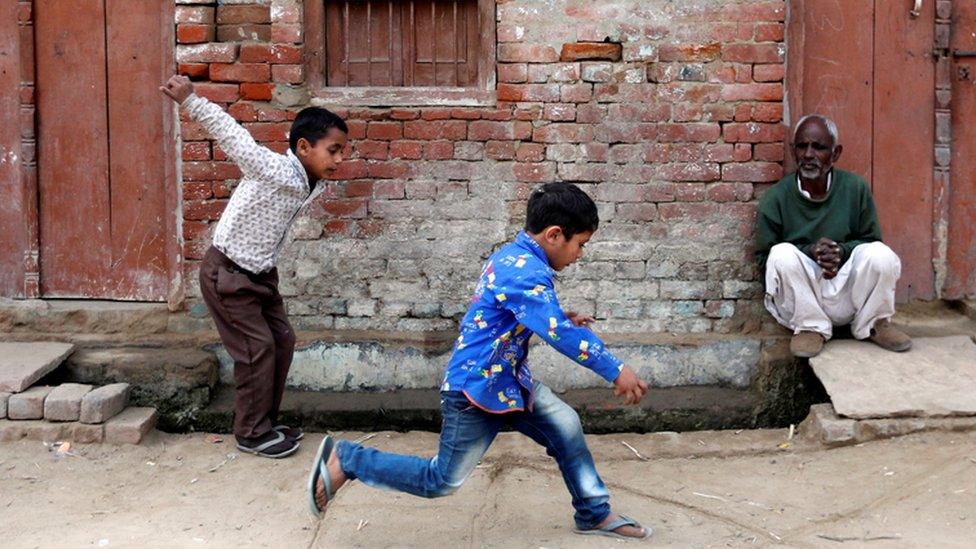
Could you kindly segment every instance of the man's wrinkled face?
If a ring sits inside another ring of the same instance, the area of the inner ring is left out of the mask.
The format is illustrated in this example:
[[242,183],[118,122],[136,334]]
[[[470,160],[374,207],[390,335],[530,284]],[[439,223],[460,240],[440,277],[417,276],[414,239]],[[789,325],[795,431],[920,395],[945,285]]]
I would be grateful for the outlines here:
[[814,180],[823,178],[830,170],[840,153],[840,147],[835,143],[826,125],[821,119],[811,118],[803,123],[797,132],[793,145],[794,156],[799,174],[804,180]]

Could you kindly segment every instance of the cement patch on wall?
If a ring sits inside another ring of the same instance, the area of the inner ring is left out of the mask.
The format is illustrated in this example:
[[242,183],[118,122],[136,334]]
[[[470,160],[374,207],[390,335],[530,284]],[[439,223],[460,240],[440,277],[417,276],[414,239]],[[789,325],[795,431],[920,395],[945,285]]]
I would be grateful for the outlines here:
[[[451,352],[430,353],[412,345],[363,342],[316,342],[297,349],[288,378],[288,387],[314,391],[383,391],[399,389],[429,389],[438,387]],[[718,386],[748,389],[754,377],[761,355],[761,340],[744,338],[718,340],[685,345],[671,344],[612,345],[613,351],[653,387],[660,388],[683,386]],[[603,387],[610,385],[591,371],[577,365],[544,344],[536,344],[532,350],[532,370],[536,378],[558,391]],[[223,347],[218,345],[213,348],[221,361],[220,372],[221,383],[233,385],[233,363]]]

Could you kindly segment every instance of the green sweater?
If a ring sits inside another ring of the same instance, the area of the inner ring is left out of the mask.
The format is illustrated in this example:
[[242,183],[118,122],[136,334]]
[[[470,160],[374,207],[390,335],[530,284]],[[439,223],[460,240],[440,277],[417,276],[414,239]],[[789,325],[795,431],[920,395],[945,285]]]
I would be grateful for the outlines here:
[[821,237],[826,237],[838,243],[843,251],[842,264],[849,258],[852,250],[859,244],[882,240],[875,204],[866,182],[855,174],[833,168],[831,186],[826,197],[820,202],[808,199],[799,192],[796,173],[786,176],[762,195],[758,210],[756,236],[756,260],[763,269],[770,250],[777,243],[790,242],[808,254],[808,248]]

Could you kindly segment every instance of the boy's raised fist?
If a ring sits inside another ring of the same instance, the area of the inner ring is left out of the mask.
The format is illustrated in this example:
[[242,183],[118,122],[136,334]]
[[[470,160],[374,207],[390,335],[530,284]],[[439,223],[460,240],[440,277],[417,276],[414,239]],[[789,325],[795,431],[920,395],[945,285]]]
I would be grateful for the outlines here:
[[175,75],[170,77],[168,81],[164,85],[159,88],[162,92],[181,105],[193,92],[193,85],[187,76]]

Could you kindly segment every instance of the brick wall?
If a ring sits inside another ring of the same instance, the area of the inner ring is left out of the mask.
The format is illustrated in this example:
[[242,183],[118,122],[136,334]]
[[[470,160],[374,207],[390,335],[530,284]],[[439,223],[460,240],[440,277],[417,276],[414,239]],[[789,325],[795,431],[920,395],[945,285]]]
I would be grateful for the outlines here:
[[[751,244],[757,195],[782,174],[785,2],[764,0],[604,0],[497,0],[497,105],[490,107],[419,107],[367,108],[328,105],[348,120],[351,140],[348,159],[322,199],[298,219],[279,269],[293,322],[299,328],[449,330],[455,327],[485,256],[512,237],[521,225],[527,191],[541,182],[564,180],[582,185],[600,204],[601,227],[582,262],[559,277],[564,304],[602,319],[602,330],[621,332],[733,332],[753,327],[761,311]],[[268,147],[284,151],[290,118],[307,100],[287,109],[275,101],[303,96],[302,1],[294,0],[258,2],[177,0],[177,55],[181,71],[196,80],[198,92],[223,105]],[[194,285],[197,260],[202,256],[238,171],[196,124],[182,120],[185,248]]]

